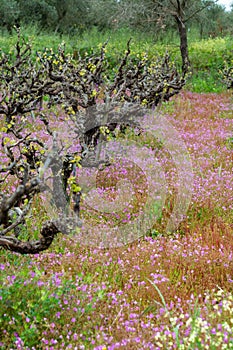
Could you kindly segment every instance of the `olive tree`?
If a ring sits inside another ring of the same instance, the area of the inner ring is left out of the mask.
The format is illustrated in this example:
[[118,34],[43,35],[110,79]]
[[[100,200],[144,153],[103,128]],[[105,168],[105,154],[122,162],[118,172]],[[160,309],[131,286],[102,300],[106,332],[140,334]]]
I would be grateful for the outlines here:
[[202,11],[216,3],[216,1],[188,0],[163,0],[165,1],[151,0],[136,1],[126,0],[120,0],[118,3],[120,13],[122,18],[133,26],[137,26],[141,25],[144,26],[149,24],[155,30],[164,30],[170,26],[171,21],[176,25],[180,40],[180,49],[182,60],[182,69],[184,73],[187,72],[190,66],[190,61],[188,51],[188,45],[187,24],[191,21],[199,16]]
[[0,26],[6,27],[9,32],[11,32],[15,24],[19,25],[28,24],[37,25],[40,30],[41,28],[55,32],[61,33],[66,32],[75,34],[76,31],[86,29],[89,25],[89,20],[88,16],[90,12],[90,6],[88,5],[88,1],[80,0],[69,0],[65,1],[57,0],[2,0],[0,3],[0,13],[2,21],[1,20]]
[[47,4],[53,8],[56,14],[56,23],[54,28],[55,32],[67,32],[72,33],[76,29],[80,30],[88,26],[88,14],[90,10],[88,3],[88,1],[80,0],[65,0],[67,1],[59,0],[46,0]]
[[1,22],[0,26],[2,27],[6,27],[9,32],[11,33],[13,25],[14,25],[17,23],[19,16],[20,10],[18,4],[16,0],[2,0],[0,3],[0,14]]

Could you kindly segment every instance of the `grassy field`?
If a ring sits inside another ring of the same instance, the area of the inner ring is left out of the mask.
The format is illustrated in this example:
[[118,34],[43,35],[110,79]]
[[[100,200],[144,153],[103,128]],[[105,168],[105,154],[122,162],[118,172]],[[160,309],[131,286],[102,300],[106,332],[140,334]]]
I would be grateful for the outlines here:
[[[98,215],[83,200],[81,210],[83,219],[91,218],[90,230],[70,236],[59,235],[49,250],[37,255],[23,256],[0,250],[0,345],[2,349],[93,349],[97,350],[130,349],[162,349],[166,350],[175,349],[185,350],[208,349],[214,350],[233,349],[233,229],[232,160],[233,136],[232,93],[216,82],[213,74],[223,61],[222,52],[230,55],[230,39],[213,39],[204,43],[193,43],[189,46],[194,69],[202,73],[190,81],[183,92],[155,111],[155,123],[158,114],[175,135],[185,144],[189,168],[192,173],[192,190],[188,208],[173,233],[166,232],[167,224],[177,205],[180,175],[177,169],[183,159],[169,152],[155,141],[152,133],[136,136],[129,132],[117,140],[126,143],[136,141],[142,152],[147,152],[148,158],[139,159],[135,148],[130,161],[147,169],[159,163],[164,176],[164,199],[159,215],[143,238],[133,225],[134,214],[140,211],[138,198],[115,215]],[[133,183],[138,192],[147,193],[141,175],[123,167],[122,163],[117,163],[113,171],[106,168],[98,182],[104,189],[99,197],[110,203],[116,196],[108,186],[124,177]],[[134,239],[128,245],[100,249],[97,245],[101,227],[116,227],[131,227]],[[29,229],[38,232],[42,216],[49,215],[39,201],[38,212],[32,212],[27,222]],[[138,49],[136,45],[132,49],[136,54],[141,50],[157,50],[148,43]],[[64,120],[62,115],[56,115],[54,122],[59,131]],[[153,188],[154,176],[147,177],[148,189]],[[10,41],[0,37],[2,47],[8,47]],[[183,181],[189,178],[188,170],[184,168]],[[39,49],[49,40],[34,38],[41,43]],[[72,50],[76,47],[69,43],[67,49]],[[109,46],[109,56],[115,50]],[[83,44],[79,47],[88,47],[83,38]],[[149,158],[156,150],[156,158]],[[216,59],[212,56],[217,49]],[[152,202],[158,203],[155,197]],[[89,45],[93,47],[96,41]]]
[[[129,30],[122,30],[102,33],[95,30],[83,34],[78,37],[73,37],[53,35],[45,33],[39,33],[35,27],[29,28],[22,28],[23,36],[28,40],[32,40],[34,51],[42,51],[46,47],[52,48],[55,52],[61,43],[65,43],[67,52],[76,55],[79,53],[89,55],[94,52],[98,52],[102,44],[108,40],[108,43],[106,55],[108,59],[110,69],[116,66],[126,49],[127,41],[132,37],[131,46],[131,57],[133,58],[146,52],[149,57],[153,58],[168,52],[178,67],[181,67],[181,61],[178,36],[171,33],[164,38],[164,42],[158,41],[156,36],[149,35],[143,32],[141,33],[130,32]],[[223,92],[225,88],[222,82],[221,71],[226,63],[231,64],[233,59],[232,42],[232,37],[216,38],[211,38],[200,41],[195,33],[189,32],[189,52],[192,65],[192,76],[188,79],[187,90],[195,92]],[[5,33],[0,38],[0,47],[4,52],[8,52],[12,50],[16,41],[16,33],[10,36]]]

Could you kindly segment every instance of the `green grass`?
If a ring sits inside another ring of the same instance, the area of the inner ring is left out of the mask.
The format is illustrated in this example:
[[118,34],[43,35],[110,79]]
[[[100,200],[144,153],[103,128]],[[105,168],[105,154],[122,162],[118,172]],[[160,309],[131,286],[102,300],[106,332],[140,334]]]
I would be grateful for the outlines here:
[[223,82],[220,73],[219,73],[214,70],[210,70],[212,71],[200,71],[195,73],[189,78],[185,87],[185,89],[193,92],[200,93],[218,93],[222,92],[226,90],[226,87]]
[[[73,36],[63,35],[61,36],[39,31],[37,27],[27,27],[22,29],[22,33],[26,40],[31,40],[34,52],[41,51],[46,47],[56,50],[61,42],[65,43],[66,51],[77,56],[79,52],[83,55],[89,55],[94,52],[98,52],[102,44],[108,40],[108,44],[106,53],[109,63],[109,68],[113,69],[118,63],[126,49],[127,42],[131,37],[131,57],[136,58],[143,53],[147,53],[149,59],[153,59],[163,54],[168,51],[172,59],[181,70],[181,60],[179,48],[179,38],[170,34],[165,37],[164,42],[159,41],[154,35],[143,33],[136,33],[126,29],[123,29],[110,32],[99,32],[96,28],[83,33],[78,36]],[[222,82],[220,72],[227,61],[229,65],[233,58],[232,42],[232,38],[229,37],[199,40],[194,36],[190,34],[189,49],[190,58],[192,65],[193,75],[189,78],[186,89],[196,92],[221,92],[226,88]],[[0,46],[2,51],[7,52],[11,52],[16,40],[16,33],[11,35],[5,33],[0,36]]]

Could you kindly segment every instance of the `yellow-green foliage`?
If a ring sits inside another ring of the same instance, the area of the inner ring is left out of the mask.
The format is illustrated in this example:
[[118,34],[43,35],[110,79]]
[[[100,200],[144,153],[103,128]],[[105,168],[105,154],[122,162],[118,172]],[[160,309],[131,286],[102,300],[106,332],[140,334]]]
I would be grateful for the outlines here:
[[[164,54],[167,50],[175,62],[180,65],[181,63],[179,47],[179,43],[163,44],[156,42],[155,38],[149,35],[140,35],[139,33],[123,32],[122,31],[116,32],[99,33],[93,30],[82,35],[82,37],[74,37],[53,35],[44,33],[39,34],[32,30],[23,29],[22,32],[27,39],[32,39],[34,50],[38,51],[42,50],[46,47],[51,47],[55,51],[61,42],[65,42],[66,47],[66,51],[76,55],[80,51],[81,55],[89,55],[96,51],[99,51],[99,46],[108,40],[106,55],[110,62],[110,66],[114,67],[119,60],[126,47],[126,43],[132,36],[131,47],[131,56],[136,58],[147,52],[148,58],[154,58]],[[218,69],[224,65],[224,59],[228,61],[233,58],[232,40],[229,36],[222,38],[211,38],[203,40],[189,41],[189,51],[192,64],[195,70]],[[8,52],[14,45],[16,38],[16,33],[10,36],[6,35],[0,37],[0,46],[2,50]]]
[[228,37],[224,38],[213,38],[215,39],[209,38],[209,39],[191,43],[189,47],[190,57],[192,64],[194,69],[199,70],[208,70],[215,69],[217,70],[223,67],[225,61],[230,62],[233,58],[232,39]]

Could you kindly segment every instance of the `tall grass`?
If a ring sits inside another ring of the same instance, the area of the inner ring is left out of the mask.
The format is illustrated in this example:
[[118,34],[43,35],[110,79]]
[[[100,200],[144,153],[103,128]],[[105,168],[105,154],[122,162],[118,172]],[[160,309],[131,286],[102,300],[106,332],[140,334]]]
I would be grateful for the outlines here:
[[[162,40],[152,33],[140,32],[136,32],[129,29],[123,29],[99,32],[97,27],[74,36],[62,35],[56,35],[42,31],[36,26],[22,27],[22,33],[25,38],[32,41],[34,52],[43,50],[46,46],[56,51],[61,42],[65,43],[67,52],[77,55],[80,51],[81,54],[87,53],[88,55],[99,50],[101,45],[108,40],[107,52],[107,56],[110,63],[110,67],[114,67],[119,61],[126,48],[127,41],[131,38],[131,56],[136,57],[143,52],[147,53],[149,58],[152,59],[164,54],[165,52],[169,52],[170,56],[177,66],[181,68],[181,61],[179,45],[179,39],[175,31],[165,34]],[[221,80],[221,76],[219,72],[223,67],[225,62],[229,62],[233,59],[232,40],[230,37],[199,40],[195,31],[191,30],[189,33],[189,50],[193,73],[188,82],[187,88],[194,92],[219,92],[224,90],[225,88]],[[3,52],[10,52],[16,41],[16,33],[9,35],[4,31],[0,37],[0,47]]]

